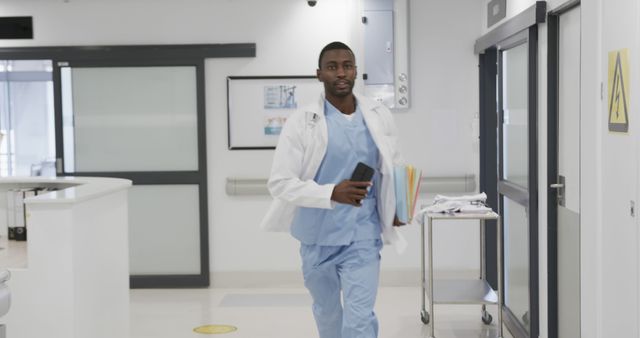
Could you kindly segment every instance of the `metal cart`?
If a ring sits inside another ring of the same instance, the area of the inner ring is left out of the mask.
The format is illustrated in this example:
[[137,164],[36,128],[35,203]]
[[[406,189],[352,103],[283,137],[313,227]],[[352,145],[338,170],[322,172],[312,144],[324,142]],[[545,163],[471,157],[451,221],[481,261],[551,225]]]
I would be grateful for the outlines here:
[[[493,212],[479,214],[459,213],[448,214],[442,213],[425,213],[421,223],[421,253],[422,289],[421,298],[422,302],[421,319],[424,324],[431,322],[430,329],[430,337],[435,338],[434,331],[434,304],[482,304],[482,322],[489,325],[493,319],[486,309],[486,304],[493,304],[498,305],[498,338],[503,338],[502,297],[502,248],[500,244],[501,232],[500,219],[499,215]],[[475,219],[480,220],[480,279],[442,280],[433,280],[433,243],[432,236],[433,220],[464,220],[467,219]],[[498,251],[497,255],[498,271],[498,290],[493,290],[486,280],[484,233],[486,220],[497,220]],[[428,257],[429,261],[428,280],[425,271],[425,226],[427,227],[429,252]],[[425,297],[428,290],[429,310],[427,313]]]

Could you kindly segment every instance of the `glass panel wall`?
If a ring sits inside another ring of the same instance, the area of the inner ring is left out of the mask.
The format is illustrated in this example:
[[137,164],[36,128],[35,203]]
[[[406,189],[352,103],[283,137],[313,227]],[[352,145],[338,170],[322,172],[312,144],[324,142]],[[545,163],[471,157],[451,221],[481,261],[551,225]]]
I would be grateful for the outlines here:
[[175,185],[135,185],[129,191],[130,259],[130,271],[132,275],[168,275],[175,274],[196,275],[200,273],[200,248],[198,240],[199,236],[199,190],[198,185]]
[[45,174],[50,175],[55,175],[55,137],[52,64],[51,60],[0,60],[0,176],[24,176]]
[[529,255],[528,216],[525,207],[504,196],[503,213],[504,239],[505,297],[505,304],[523,324],[528,331],[529,329],[529,321],[528,317],[529,305]]
[[531,190],[537,188],[529,186],[529,182],[535,178],[535,172],[529,172],[535,154],[530,153],[530,139],[534,126],[530,126],[529,83],[529,46],[526,36],[515,36],[512,44],[501,51],[500,60],[500,132],[500,162],[499,193],[501,197],[501,215],[503,219],[504,271],[504,305],[510,314],[507,323],[518,328],[517,337],[530,336],[531,330],[532,293],[531,286],[531,260],[534,250],[531,246],[532,238],[531,214],[529,214]]
[[196,76],[195,67],[177,66],[173,67],[128,67],[62,68],[64,113],[65,118],[65,139],[74,142],[65,142],[65,172],[79,172],[183,171],[198,171]]
[[528,108],[528,93],[527,80],[528,68],[527,45],[522,44],[502,52],[503,92],[503,102],[502,106],[503,114],[503,172],[503,178],[509,181],[526,188],[528,184]]

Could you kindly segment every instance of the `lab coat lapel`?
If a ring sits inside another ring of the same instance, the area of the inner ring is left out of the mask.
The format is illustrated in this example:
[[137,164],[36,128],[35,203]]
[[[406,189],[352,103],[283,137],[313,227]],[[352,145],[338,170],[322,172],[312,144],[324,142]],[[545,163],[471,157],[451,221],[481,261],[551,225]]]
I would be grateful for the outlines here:
[[381,172],[384,174],[392,173],[392,157],[385,139],[382,122],[382,118],[375,109],[380,109],[376,106],[372,106],[367,102],[356,96],[365,121],[373,139],[380,152],[382,163]]
[[321,96],[316,106],[312,109],[306,112],[306,118],[307,128],[310,128],[307,134],[311,139],[306,143],[312,145],[312,149],[306,153],[308,154],[308,165],[305,172],[304,179],[310,179],[314,178],[325,155],[328,141],[328,133],[326,119],[324,112],[324,95]]

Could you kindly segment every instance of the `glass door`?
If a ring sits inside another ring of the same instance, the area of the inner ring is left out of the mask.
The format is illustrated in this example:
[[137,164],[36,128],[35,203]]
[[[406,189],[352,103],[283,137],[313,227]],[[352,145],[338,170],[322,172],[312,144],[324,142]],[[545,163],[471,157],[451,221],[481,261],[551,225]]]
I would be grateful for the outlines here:
[[535,100],[535,85],[530,81],[536,77],[532,73],[531,64],[536,62],[531,59],[536,50],[529,42],[532,28],[509,39],[499,46],[498,89],[499,124],[498,128],[499,158],[498,190],[500,211],[503,229],[503,272],[505,323],[515,337],[537,337],[537,231],[536,181],[535,108],[532,104]]
[[61,91],[63,175],[120,177],[132,180],[134,184],[129,193],[129,214],[130,270],[132,287],[174,287],[205,286],[209,283],[206,168],[204,124],[204,101],[203,60],[196,62],[183,61],[161,62],[58,62]]

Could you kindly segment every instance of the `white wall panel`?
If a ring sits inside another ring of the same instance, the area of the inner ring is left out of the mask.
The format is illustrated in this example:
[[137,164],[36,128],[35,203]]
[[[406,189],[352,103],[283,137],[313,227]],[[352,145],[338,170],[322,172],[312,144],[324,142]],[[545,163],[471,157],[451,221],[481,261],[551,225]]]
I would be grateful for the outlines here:
[[608,131],[608,99],[611,89],[608,85],[608,52],[628,48],[630,65],[630,78],[625,80],[625,84],[631,89],[629,121],[636,121],[638,107],[634,98],[638,94],[637,68],[634,64],[638,54],[637,41],[634,35],[638,23],[637,10],[637,0],[603,1],[602,14],[602,24],[601,77],[604,82],[605,94],[599,117],[602,121],[602,147],[603,207],[602,238],[602,269],[601,273],[602,283],[601,307],[603,312],[601,321],[603,337],[638,337],[637,319],[638,315],[638,261],[637,224],[629,210],[630,201],[637,197],[637,142],[634,136],[638,129],[636,123],[630,123],[629,133],[616,133]]
[[602,42],[601,28],[602,30],[601,0],[584,1],[581,6],[581,19],[583,23],[581,27],[581,106],[582,110],[581,129],[581,191],[581,299],[581,329],[582,337],[587,338],[602,337],[600,321],[603,311],[601,302],[602,296],[601,279],[602,261],[601,257],[602,249],[600,239],[602,235],[602,187],[603,183],[602,170],[602,139],[604,119],[600,118],[604,105],[600,98],[602,59],[600,51]]

